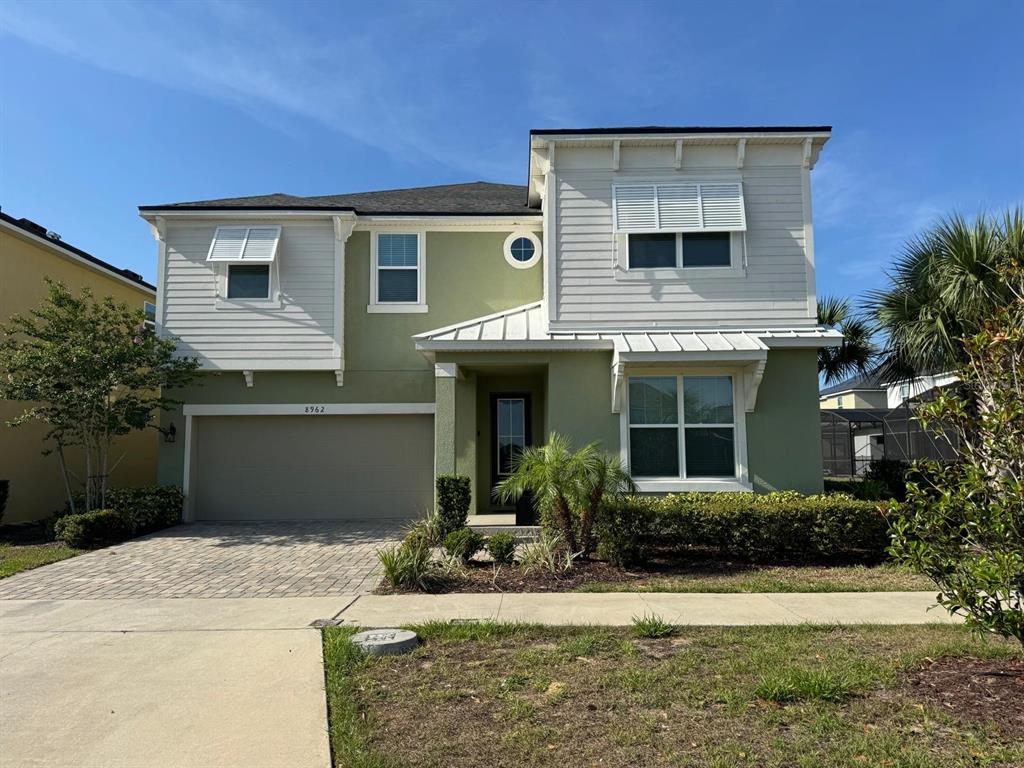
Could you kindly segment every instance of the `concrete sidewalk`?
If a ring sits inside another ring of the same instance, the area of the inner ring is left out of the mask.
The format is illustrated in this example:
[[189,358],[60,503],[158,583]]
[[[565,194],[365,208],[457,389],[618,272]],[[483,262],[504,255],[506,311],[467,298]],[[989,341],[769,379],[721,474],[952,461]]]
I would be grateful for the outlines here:
[[242,766],[249,768],[330,768],[320,632],[308,626],[311,619],[336,614],[352,597],[277,599],[156,599],[142,600],[0,601],[0,767],[71,766],[78,768],[204,768]]
[[743,594],[599,593],[475,594],[360,596],[337,617],[342,624],[375,627],[439,620],[489,620],[557,625],[599,625],[622,626],[631,624],[634,617],[645,613],[658,615],[668,622],[681,625],[727,626],[797,624],[896,624],[953,623],[958,622],[941,609],[929,610],[935,603],[934,594],[926,592],[883,592],[879,593],[747,593]]

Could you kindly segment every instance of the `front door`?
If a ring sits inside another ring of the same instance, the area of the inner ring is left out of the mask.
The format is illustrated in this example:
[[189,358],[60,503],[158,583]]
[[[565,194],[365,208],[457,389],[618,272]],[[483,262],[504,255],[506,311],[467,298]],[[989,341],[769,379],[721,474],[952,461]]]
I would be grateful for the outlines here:
[[[509,393],[492,395],[491,421],[494,437],[492,451],[492,484],[496,484],[510,475],[521,452],[531,444],[530,415],[530,395],[526,393]],[[516,504],[517,525],[535,524],[535,514],[530,496],[526,495]]]

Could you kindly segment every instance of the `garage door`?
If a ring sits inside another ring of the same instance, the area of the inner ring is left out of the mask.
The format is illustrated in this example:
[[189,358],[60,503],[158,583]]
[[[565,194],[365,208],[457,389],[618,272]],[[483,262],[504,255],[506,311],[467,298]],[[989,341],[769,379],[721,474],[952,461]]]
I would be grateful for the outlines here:
[[339,416],[206,416],[194,419],[193,512],[196,520],[296,520],[408,518],[421,515],[432,504],[433,446],[433,417],[428,415],[349,415]]

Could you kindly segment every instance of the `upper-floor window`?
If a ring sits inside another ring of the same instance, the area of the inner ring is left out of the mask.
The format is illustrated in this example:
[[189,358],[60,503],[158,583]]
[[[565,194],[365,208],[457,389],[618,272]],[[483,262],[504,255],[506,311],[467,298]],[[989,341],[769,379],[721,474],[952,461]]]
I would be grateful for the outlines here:
[[206,260],[213,264],[217,282],[218,308],[233,308],[248,306],[257,301],[261,307],[280,301],[275,297],[277,278],[277,260],[282,228],[277,225],[262,225],[256,226],[217,226]]
[[716,181],[712,182],[676,182],[614,185],[613,190],[613,218],[620,251],[619,264],[629,270],[720,268],[738,270],[741,266],[739,233],[746,229],[742,184],[738,181]]
[[227,299],[270,299],[270,266],[263,264],[230,264],[227,268]]
[[525,231],[511,233],[506,239],[503,248],[503,252],[508,265],[518,269],[528,269],[539,262],[542,252],[540,241],[533,232]]
[[146,301],[143,307],[145,319],[144,320],[144,326],[146,330],[155,333],[156,329],[156,306],[154,303]]
[[379,232],[373,235],[371,251],[371,293],[368,312],[427,312],[425,300],[424,232],[402,233]]
[[730,232],[689,233],[628,233],[628,269],[727,267],[732,265],[732,236]]

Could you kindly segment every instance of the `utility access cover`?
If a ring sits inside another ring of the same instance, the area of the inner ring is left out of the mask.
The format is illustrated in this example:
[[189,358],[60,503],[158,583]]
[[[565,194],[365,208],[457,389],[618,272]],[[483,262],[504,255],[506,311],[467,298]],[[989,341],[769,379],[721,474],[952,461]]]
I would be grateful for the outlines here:
[[412,631],[400,629],[377,629],[360,632],[352,636],[351,641],[370,655],[396,655],[408,652],[416,648],[419,643],[418,636]]

